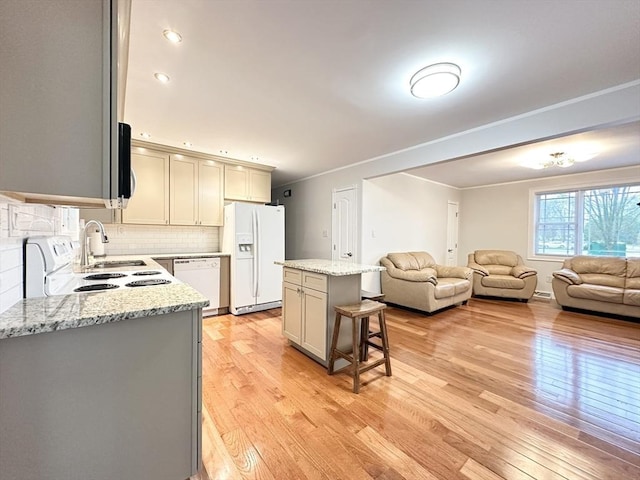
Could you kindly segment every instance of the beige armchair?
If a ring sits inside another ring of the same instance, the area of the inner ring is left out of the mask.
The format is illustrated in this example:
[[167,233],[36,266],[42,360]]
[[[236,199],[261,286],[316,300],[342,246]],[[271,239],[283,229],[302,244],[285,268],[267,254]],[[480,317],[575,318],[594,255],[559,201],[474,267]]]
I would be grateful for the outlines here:
[[445,266],[437,265],[432,256],[425,252],[408,252],[406,253],[390,253],[380,260],[380,264],[386,267],[386,271],[381,272],[381,286],[386,302],[412,308],[430,313],[448,306],[467,302],[472,293],[471,280],[472,270],[466,267]]
[[479,295],[518,299],[526,302],[532,297],[537,285],[537,271],[524,265],[522,258],[514,252],[503,250],[478,250],[468,255],[468,265],[473,271],[473,295]]

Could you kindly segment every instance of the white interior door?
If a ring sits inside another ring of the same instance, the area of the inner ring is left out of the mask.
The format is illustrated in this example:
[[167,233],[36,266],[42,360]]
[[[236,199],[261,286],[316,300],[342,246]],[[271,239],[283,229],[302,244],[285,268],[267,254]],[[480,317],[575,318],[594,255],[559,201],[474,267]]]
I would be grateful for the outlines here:
[[458,202],[448,202],[447,240],[446,265],[451,266],[457,265],[458,245],[458,221],[459,217]]
[[356,247],[357,225],[357,191],[355,186],[351,186],[343,189],[334,189],[332,197],[332,259],[355,262],[357,256]]

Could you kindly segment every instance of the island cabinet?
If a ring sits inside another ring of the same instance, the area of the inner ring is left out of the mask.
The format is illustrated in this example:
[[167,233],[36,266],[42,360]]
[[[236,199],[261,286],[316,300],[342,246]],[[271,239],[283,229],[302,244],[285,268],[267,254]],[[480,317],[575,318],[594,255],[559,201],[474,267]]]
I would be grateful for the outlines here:
[[[283,274],[282,334],[289,339],[291,345],[326,367],[330,356],[330,346],[335,324],[335,306],[353,304],[360,301],[361,271],[379,271],[380,267],[372,266],[373,270],[362,269],[364,266],[350,264],[346,262],[315,261],[287,261],[275,263],[284,265]],[[341,350],[350,351],[352,343],[350,322],[342,322],[338,345]],[[344,362],[341,358],[336,364],[337,369],[343,366]]]
[[328,320],[328,276],[320,274],[285,268],[283,272],[283,334],[292,341],[324,361],[328,359],[327,350],[327,340],[326,336]]

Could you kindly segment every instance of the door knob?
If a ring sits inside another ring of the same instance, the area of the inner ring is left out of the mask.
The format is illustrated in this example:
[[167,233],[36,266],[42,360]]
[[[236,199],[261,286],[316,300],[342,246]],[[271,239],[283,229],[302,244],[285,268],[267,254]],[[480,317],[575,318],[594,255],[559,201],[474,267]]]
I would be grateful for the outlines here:
[[448,249],[448,251],[447,249],[448,253],[452,253],[453,251],[453,249]]
[[346,256],[351,257],[352,257],[352,253],[351,252],[347,252],[346,255]]

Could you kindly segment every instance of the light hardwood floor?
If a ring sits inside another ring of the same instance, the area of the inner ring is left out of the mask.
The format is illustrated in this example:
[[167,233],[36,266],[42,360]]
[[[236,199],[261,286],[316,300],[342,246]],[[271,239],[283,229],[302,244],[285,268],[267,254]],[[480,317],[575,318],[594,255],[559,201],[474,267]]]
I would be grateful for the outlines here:
[[387,309],[393,376],[385,377],[382,368],[364,374],[360,395],[351,393],[351,379],[346,375],[328,376],[325,369],[288,345],[281,333],[280,309],[237,317],[229,315],[205,319],[203,337],[203,463],[206,470],[193,479],[456,479],[557,479],[628,480],[640,478],[640,323],[562,311],[542,300],[523,303],[473,298],[468,304],[429,316],[392,307]]

